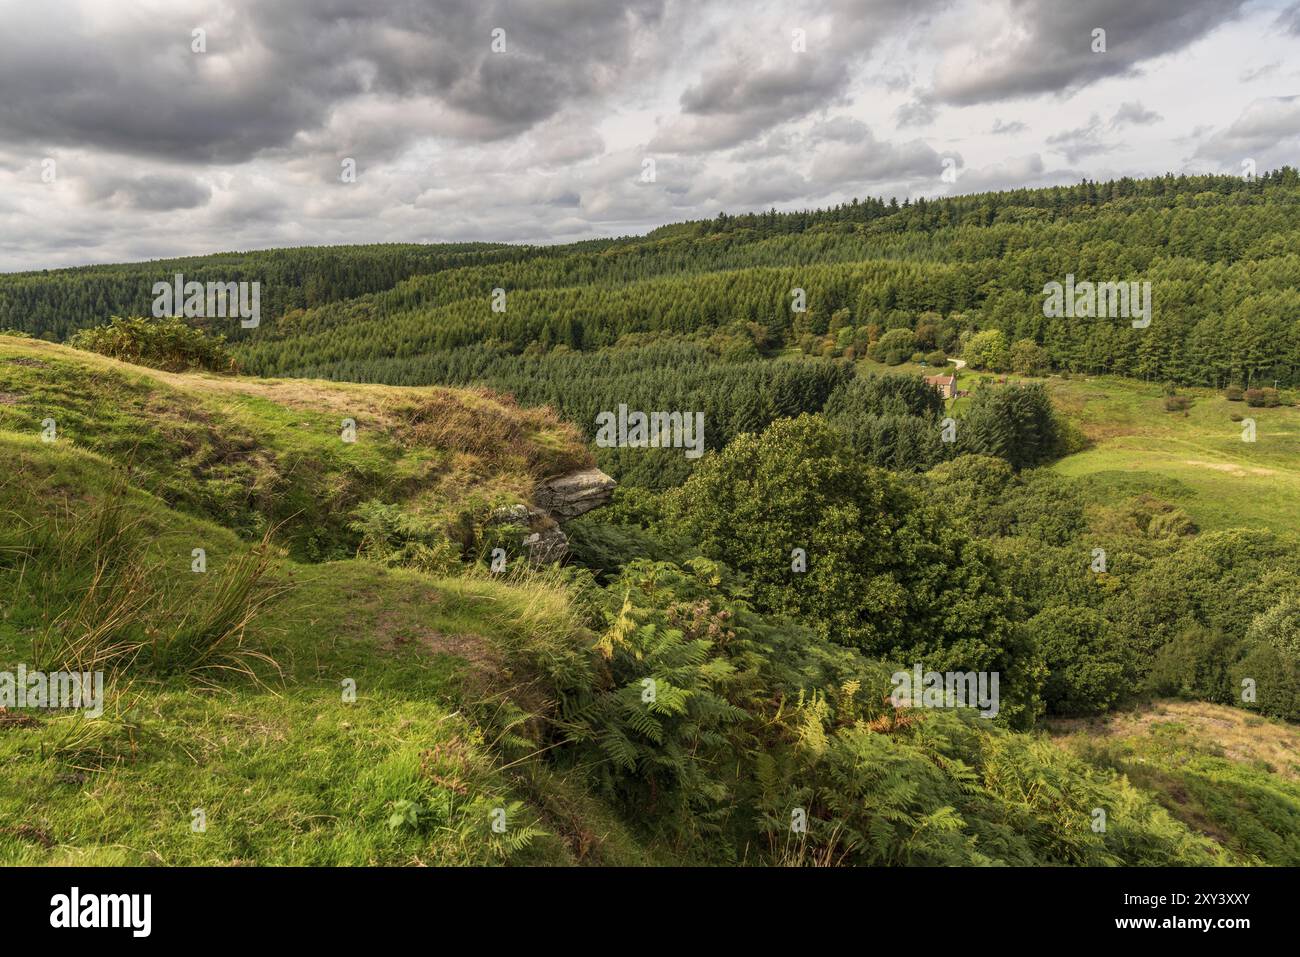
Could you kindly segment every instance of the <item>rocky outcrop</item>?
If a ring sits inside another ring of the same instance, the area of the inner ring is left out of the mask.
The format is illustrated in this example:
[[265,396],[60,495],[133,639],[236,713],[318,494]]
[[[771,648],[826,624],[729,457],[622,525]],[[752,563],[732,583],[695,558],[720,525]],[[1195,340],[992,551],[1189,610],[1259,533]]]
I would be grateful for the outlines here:
[[530,563],[537,565],[559,562],[568,554],[568,539],[564,532],[557,525],[528,534],[524,539],[524,544],[528,550]]
[[565,474],[542,482],[534,490],[533,499],[537,507],[561,522],[570,520],[609,502],[616,484],[612,478],[598,468],[589,468]]
[[536,508],[521,504],[497,509],[493,514],[492,523],[518,527],[524,534],[523,541],[532,564],[546,564],[561,561],[567,554],[567,538],[559,523],[575,518],[609,502],[617,482],[599,469],[591,468],[573,472],[544,481],[535,488],[533,498]]

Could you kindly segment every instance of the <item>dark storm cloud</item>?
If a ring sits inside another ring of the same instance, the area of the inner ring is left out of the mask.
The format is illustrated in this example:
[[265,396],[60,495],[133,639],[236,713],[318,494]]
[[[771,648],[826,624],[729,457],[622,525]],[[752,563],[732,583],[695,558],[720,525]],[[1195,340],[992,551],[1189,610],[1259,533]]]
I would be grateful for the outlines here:
[[[1009,10],[1014,40],[999,41],[978,53],[975,63],[949,64],[939,76],[935,91],[940,100],[957,106],[1049,93],[1066,93],[1102,79],[1134,73],[1145,61],[1180,50],[1238,15],[1247,0],[1090,0],[1011,0]],[[1106,52],[1093,52],[1093,29],[1105,29]]]
[[[586,0],[539,4],[518,0],[439,0],[435,3],[363,0],[238,0],[213,6],[179,4],[148,15],[128,13],[93,31],[70,3],[30,4],[10,15],[0,41],[0,140],[91,148],[201,162],[240,162],[322,127],[338,106],[357,96],[429,97],[480,122],[472,128],[482,140],[514,134],[554,114],[570,101],[601,91],[632,58],[629,48],[636,30],[658,21],[662,0],[617,4]],[[191,31],[206,29],[207,53],[191,52]],[[505,30],[505,53],[490,50],[494,28]]]
[[212,188],[188,176],[157,174],[146,174],[138,177],[108,176],[85,179],[81,185],[82,194],[87,202],[121,206],[132,209],[157,212],[179,209],[191,209],[204,205],[211,198]]

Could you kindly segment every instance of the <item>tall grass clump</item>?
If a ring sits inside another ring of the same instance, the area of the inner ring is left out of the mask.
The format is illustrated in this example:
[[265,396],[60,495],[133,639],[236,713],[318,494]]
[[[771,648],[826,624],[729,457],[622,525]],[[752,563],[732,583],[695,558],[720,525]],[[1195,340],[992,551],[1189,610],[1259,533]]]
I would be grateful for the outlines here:
[[266,582],[275,556],[269,531],[260,543],[233,555],[221,570],[179,579],[149,547],[152,534],[141,517],[129,514],[126,476],[121,476],[106,495],[80,510],[69,504],[25,522],[5,545],[15,586],[34,609],[36,632],[31,649],[35,666],[47,670],[101,671],[163,677],[179,674],[211,678],[232,671],[255,677],[255,665],[276,665],[269,656],[248,646],[246,630],[263,606],[284,590]]

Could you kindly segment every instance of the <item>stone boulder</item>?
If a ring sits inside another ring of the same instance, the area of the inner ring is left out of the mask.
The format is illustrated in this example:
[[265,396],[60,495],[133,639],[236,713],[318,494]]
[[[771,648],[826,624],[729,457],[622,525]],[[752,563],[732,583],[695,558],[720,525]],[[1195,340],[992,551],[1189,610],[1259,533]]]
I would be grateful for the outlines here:
[[508,525],[519,529],[531,563],[537,565],[562,561],[568,552],[568,539],[559,524],[608,503],[616,483],[612,478],[598,469],[592,468],[569,473],[542,482],[536,487],[533,497],[536,508],[521,504],[497,508],[489,521],[495,525]]
[[598,468],[590,468],[572,472],[543,481],[534,489],[533,500],[537,507],[554,518],[558,522],[568,521],[598,507],[608,504],[616,484],[615,480]]

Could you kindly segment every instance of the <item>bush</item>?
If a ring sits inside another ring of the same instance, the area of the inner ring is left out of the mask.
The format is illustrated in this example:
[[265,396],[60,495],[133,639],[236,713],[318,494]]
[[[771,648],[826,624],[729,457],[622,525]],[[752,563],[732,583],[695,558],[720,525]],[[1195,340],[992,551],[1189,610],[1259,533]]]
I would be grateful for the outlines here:
[[1243,389],[1238,386],[1230,386],[1225,389],[1225,397],[1228,401],[1235,402],[1243,401]]
[[448,575],[460,569],[462,545],[453,543],[444,529],[431,525],[419,516],[406,512],[401,506],[369,499],[354,510],[347,529],[360,537],[357,554],[386,565],[411,567],[435,575]]
[[[1232,669],[1232,689],[1245,708],[1293,722],[1300,721],[1300,661],[1268,643],[1250,646],[1240,661]],[[1255,700],[1239,699],[1246,687],[1253,687]]]
[[1070,715],[1093,714],[1106,711],[1115,703],[1126,683],[1128,665],[1125,646],[1109,635],[1104,617],[1090,608],[1055,606],[1041,612],[1027,623],[1047,667],[1048,675],[1042,692],[1048,713]]
[[1217,629],[1194,625],[1186,628],[1158,650],[1147,678],[1149,689],[1157,695],[1174,696],[1229,705],[1237,702],[1230,676],[1242,649],[1239,639]]
[[1170,395],[1165,398],[1164,405],[1167,412],[1183,412],[1190,408],[1192,403],[1190,397],[1178,395]]
[[980,332],[971,337],[963,349],[963,355],[973,368],[994,371],[1004,371],[1009,367],[1011,359],[1006,340],[1001,331],[994,329]]
[[875,361],[890,365],[898,365],[908,360],[915,350],[915,337],[910,329],[895,329],[887,332],[868,347],[868,357]]
[[70,338],[69,345],[124,361],[174,372],[198,369],[231,374],[238,371],[234,360],[226,349],[224,336],[210,336],[200,329],[188,325],[179,317],[166,316],[159,318],[133,317],[129,318],[113,317],[107,325],[80,330]]
[[1244,395],[1248,407],[1277,407],[1282,403],[1278,390],[1271,387],[1247,389]]
[[1243,680],[1250,679],[1255,690],[1256,701],[1244,700],[1244,706],[1268,715],[1292,721],[1300,720],[1300,592],[1292,592],[1285,595],[1275,604],[1254,618],[1246,634],[1246,654],[1233,670],[1233,688],[1238,695],[1243,689]]
[[1188,513],[1175,507],[1153,514],[1145,529],[1147,537],[1154,539],[1165,539],[1189,536],[1197,533],[1199,529]]
[[1300,663],[1300,592],[1286,594],[1275,604],[1254,618],[1247,632],[1247,641],[1253,645],[1267,644],[1294,660]]
[[1020,339],[1015,342],[1011,348],[1010,355],[1010,366],[1012,370],[1019,374],[1036,376],[1044,374],[1051,367],[1047,351],[1031,339]]
[[924,358],[927,364],[931,366],[943,366],[949,363],[948,357],[944,351],[940,350],[936,350],[926,354]]

